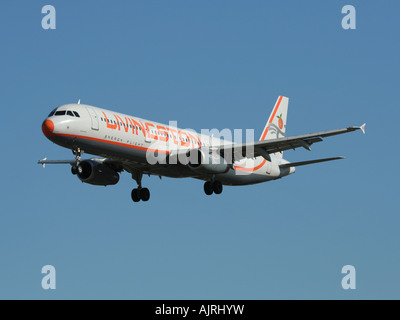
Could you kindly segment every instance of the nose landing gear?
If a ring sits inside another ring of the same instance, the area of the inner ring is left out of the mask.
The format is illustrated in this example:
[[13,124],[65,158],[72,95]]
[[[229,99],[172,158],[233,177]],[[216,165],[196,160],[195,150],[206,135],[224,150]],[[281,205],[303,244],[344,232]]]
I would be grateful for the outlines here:
[[72,151],[75,156],[75,162],[72,166],[71,168],[71,172],[74,176],[75,175],[78,173],[78,167],[82,156],[84,152],[84,150],[82,150],[79,148],[73,150]]

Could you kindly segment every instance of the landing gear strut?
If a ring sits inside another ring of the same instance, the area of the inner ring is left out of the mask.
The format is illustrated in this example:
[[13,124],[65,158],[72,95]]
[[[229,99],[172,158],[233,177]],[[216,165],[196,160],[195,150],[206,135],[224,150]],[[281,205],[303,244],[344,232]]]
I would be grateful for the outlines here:
[[72,152],[75,156],[75,161],[76,159],[77,163],[79,163],[84,152],[84,150],[82,150],[79,148],[75,149],[73,149]]
[[148,188],[142,188],[141,182],[142,178],[142,173],[140,172],[136,172],[138,173],[132,174],[132,178],[137,181],[138,187],[139,188],[134,188],[131,193],[131,197],[134,202],[138,202],[141,200],[145,202],[149,200],[150,196],[150,192]]
[[75,156],[75,165],[74,163],[71,168],[71,172],[74,176],[75,175],[78,173],[78,167],[81,160],[82,154],[85,152],[79,148],[76,149],[72,150],[72,151]]
[[217,194],[221,194],[223,190],[223,186],[221,182],[217,180],[213,180],[215,181],[209,181],[205,182],[204,187],[204,193],[205,191],[206,195],[210,195],[213,193]]

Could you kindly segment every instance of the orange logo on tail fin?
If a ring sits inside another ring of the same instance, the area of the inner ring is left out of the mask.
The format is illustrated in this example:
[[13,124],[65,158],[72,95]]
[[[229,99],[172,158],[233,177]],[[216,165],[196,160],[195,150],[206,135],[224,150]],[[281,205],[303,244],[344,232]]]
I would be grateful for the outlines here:
[[283,123],[282,114],[280,114],[280,115],[276,117],[279,119],[278,124],[279,127],[282,131],[283,127]]

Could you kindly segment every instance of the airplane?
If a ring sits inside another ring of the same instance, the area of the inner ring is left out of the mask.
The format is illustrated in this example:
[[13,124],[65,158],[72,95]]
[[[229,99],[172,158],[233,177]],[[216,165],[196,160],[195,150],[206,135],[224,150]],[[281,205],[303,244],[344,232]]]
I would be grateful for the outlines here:
[[[359,130],[365,134],[365,125],[301,135],[285,137],[289,97],[279,96],[258,141],[238,143],[190,130],[184,130],[172,125],[163,124],[80,103],[62,105],[54,109],[42,123],[43,134],[54,143],[71,150],[76,159],[66,160],[49,160],[45,158],[37,162],[45,167],[46,164],[71,164],[71,172],[83,182],[88,184],[105,186],[118,184],[121,172],[125,171],[131,174],[138,186],[131,191],[131,197],[134,202],[148,201],[150,197],[150,190],[142,186],[142,175],[178,178],[193,178],[205,181],[204,188],[205,195],[221,194],[225,185],[233,186],[248,185],[279,179],[294,173],[296,167],[306,165],[335,160],[344,159],[343,157],[336,157],[294,162],[283,159],[283,152],[287,150],[301,148],[311,151],[311,144],[323,141],[323,138]],[[98,156],[99,158],[82,159],[83,152]]]

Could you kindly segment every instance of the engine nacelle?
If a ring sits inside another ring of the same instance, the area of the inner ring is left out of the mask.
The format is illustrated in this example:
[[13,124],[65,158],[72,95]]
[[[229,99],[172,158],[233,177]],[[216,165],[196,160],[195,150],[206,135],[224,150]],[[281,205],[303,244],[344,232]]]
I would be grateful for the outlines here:
[[77,175],[79,179],[83,182],[94,185],[101,185],[105,186],[110,185],[115,185],[119,180],[119,173],[115,171],[105,164],[92,160],[86,160],[80,162],[77,168]]
[[205,173],[215,174],[224,173],[228,171],[230,167],[223,157],[213,152],[205,152],[200,149],[193,152],[197,152],[195,154],[191,154],[189,160],[188,167],[193,170],[198,171]]

